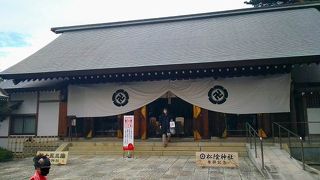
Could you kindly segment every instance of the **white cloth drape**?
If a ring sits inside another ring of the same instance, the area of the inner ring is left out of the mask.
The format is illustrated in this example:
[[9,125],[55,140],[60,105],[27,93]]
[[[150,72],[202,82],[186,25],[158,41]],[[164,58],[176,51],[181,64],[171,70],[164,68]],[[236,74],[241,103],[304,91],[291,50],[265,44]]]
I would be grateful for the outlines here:
[[[78,117],[90,117],[109,116],[121,114],[129,112],[148,104],[157,99],[169,91],[187,102],[206,109],[219,112],[240,114],[263,113],[290,112],[290,85],[291,81],[290,74],[282,75],[259,76],[251,77],[239,77],[218,79],[208,78],[188,80],[182,80],[170,81],[168,80],[158,81],[129,82],[121,83],[92,84],[78,85],[70,85],[68,90],[68,115],[74,115]],[[228,91],[228,96],[225,102],[221,104],[214,104],[209,101],[208,93],[216,84],[223,87]],[[113,94],[121,88],[129,94],[128,104],[119,107],[114,104],[112,98]]]

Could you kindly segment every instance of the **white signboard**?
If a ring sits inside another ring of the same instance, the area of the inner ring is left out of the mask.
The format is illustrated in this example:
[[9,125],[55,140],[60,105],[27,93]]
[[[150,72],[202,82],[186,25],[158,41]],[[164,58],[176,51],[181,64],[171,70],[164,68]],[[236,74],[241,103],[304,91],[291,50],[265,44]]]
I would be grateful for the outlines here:
[[124,116],[123,129],[123,147],[128,147],[128,143],[129,144],[131,143],[133,146],[134,144],[134,116],[132,115],[126,115],[128,116]]
[[68,151],[39,151],[38,150],[37,155],[41,154],[47,156],[50,160],[51,164],[60,165],[65,165],[67,164],[68,156]]
[[239,167],[238,153],[236,152],[196,152],[196,163],[198,166],[205,167],[227,167],[234,168]]

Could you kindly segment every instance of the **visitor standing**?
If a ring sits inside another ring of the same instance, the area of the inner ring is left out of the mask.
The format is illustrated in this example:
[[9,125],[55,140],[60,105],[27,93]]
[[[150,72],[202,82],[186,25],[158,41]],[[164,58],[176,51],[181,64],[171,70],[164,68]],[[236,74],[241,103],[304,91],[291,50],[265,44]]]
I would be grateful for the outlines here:
[[164,108],[162,113],[159,118],[160,127],[161,131],[162,137],[163,146],[165,147],[167,146],[169,141],[170,141],[171,136],[170,125],[170,121],[171,123],[173,122],[173,118],[170,116],[167,108]]

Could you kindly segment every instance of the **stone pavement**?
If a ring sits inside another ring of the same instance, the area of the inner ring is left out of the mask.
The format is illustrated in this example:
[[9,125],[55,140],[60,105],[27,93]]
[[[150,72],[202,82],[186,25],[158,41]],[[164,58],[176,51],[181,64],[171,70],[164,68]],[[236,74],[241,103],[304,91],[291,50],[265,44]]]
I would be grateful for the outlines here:
[[[290,158],[290,155],[284,150],[280,149],[279,145],[268,145],[263,147],[264,151],[265,170],[262,172],[267,179],[284,180],[320,180],[320,176],[319,171],[306,165],[306,171],[303,170],[301,162],[298,161],[293,158]],[[258,158],[255,158],[254,146],[250,151],[248,144],[247,148],[249,149],[249,156],[253,161],[257,167],[261,167],[261,150],[259,145],[257,151]]]
[[[195,166],[195,156],[181,156],[177,157],[171,156],[147,156],[137,157],[134,159],[123,159],[122,157],[109,155],[105,156],[95,156],[75,155],[69,157],[69,163],[65,166],[53,166],[49,175],[49,179],[61,180],[72,179],[82,180],[99,179],[112,179],[116,180],[129,179],[168,179],[185,180],[192,179],[199,180],[203,179],[220,180],[259,179],[263,179],[261,174],[247,157],[240,157],[240,168],[231,169],[229,168],[203,168]],[[25,159],[3,163],[0,163],[0,180],[15,180],[28,179],[33,173],[32,158],[25,158]]]

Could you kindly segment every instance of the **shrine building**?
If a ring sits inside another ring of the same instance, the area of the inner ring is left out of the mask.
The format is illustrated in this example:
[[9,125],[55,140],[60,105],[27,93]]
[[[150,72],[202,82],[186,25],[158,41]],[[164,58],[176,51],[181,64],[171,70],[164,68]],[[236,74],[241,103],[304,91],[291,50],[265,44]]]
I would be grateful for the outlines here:
[[[122,137],[123,115],[135,115],[134,134],[136,139],[160,138],[158,118],[163,108],[167,108],[176,121],[176,138],[209,139],[213,137],[244,137],[246,132],[245,126],[248,122],[267,138],[272,135],[272,122],[289,122],[291,129],[300,134],[312,133],[319,134],[320,128],[307,127],[301,122],[318,121],[315,117],[320,114],[320,67],[320,4],[262,8],[254,8],[159,18],[97,24],[92,24],[51,28],[52,32],[60,35],[46,46],[15,65],[1,72],[0,77],[5,80],[0,84],[0,88],[6,91],[9,103],[13,110],[11,114],[0,121],[0,145],[5,146],[7,137],[13,135],[58,136],[62,138],[70,136],[81,138],[92,137]],[[70,132],[73,119],[74,131]]]

